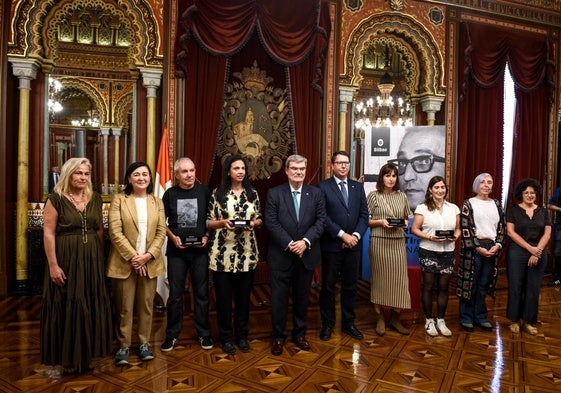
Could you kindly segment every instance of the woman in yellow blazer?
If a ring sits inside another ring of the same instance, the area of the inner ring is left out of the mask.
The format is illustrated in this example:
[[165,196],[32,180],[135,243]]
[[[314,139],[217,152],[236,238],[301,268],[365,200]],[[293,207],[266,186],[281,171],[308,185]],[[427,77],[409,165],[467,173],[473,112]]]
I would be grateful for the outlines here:
[[109,210],[109,233],[112,244],[107,270],[107,276],[113,278],[113,292],[117,316],[119,323],[117,335],[121,347],[116,351],[115,362],[118,366],[129,364],[129,348],[131,344],[133,313],[133,309],[137,308],[138,318],[138,352],[140,359],[144,361],[153,359],[153,353],[148,342],[150,337],[152,322],[153,300],[155,295],[158,275],[165,273],[165,266],[161,252],[166,235],[165,215],[162,200],[152,195],[153,185],[150,168],[143,162],[136,162],[129,166],[125,174],[125,188],[123,194],[115,194]]

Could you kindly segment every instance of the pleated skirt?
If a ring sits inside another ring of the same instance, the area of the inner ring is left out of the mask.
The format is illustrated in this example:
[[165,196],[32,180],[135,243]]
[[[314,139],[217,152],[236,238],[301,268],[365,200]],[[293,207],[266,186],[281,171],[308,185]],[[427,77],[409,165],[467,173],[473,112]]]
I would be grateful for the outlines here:
[[370,240],[369,252],[371,273],[371,302],[377,304],[394,308],[407,309],[411,308],[411,300],[409,291],[409,287],[405,241],[404,238],[393,238],[371,237]]

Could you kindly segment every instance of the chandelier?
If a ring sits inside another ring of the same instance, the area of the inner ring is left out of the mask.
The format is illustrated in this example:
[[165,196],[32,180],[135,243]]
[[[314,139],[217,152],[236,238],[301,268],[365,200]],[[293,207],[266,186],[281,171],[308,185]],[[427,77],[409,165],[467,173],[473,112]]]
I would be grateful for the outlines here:
[[410,103],[404,98],[400,96],[392,96],[391,94],[395,86],[391,77],[386,70],[377,87],[381,94],[375,97],[369,97],[355,102],[355,108],[354,112],[355,118],[355,128],[364,130],[371,127],[411,126],[413,122],[411,115],[412,107]]
[[49,79],[49,86],[48,95],[49,93],[48,102],[48,109],[50,113],[57,113],[62,111],[64,106],[59,102],[58,98],[59,94],[62,90],[62,83],[55,79]]

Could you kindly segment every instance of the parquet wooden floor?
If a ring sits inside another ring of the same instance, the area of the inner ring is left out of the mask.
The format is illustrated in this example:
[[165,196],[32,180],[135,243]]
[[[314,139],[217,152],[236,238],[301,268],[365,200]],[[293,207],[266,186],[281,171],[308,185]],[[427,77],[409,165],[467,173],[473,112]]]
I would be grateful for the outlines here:
[[[102,359],[94,370],[78,375],[66,375],[58,379],[52,379],[34,371],[39,369],[39,323],[40,297],[11,297],[0,302],[0,392],[293,392],[561,392],[561,288],[551,288],[544,285],[541,293],[539,335],[534,337],[523,333],[514,334],[509,331],[505,316],[506,298],[506,280],[502,273],[497,299],[488,299],[490,318],[496,328],[491,334],[477,329],[472,333],[461,331],[457,319],[458,301],[451,295],[447,322],[454,336],[430,338],[424,331],[423,319],[417,310],[405,312],[404,318],[412,333],[408,338],[390,330],[383,338],[374,333],[372,307],[368,300],[369,284],[362,281],[357,309],[357,324],[366,337],[359,342],[341,333],[338,325],[331,340],[327,342],[319,340],[320,319],[317,301],[319,290],[313,289],[307,338],[311,345],[311,352],[300,351],[291,343],[286,343],[284,353],[279,358],[270,354],[270,322],[268,304],[268,285],[258,285],[253,292],[253,308],[250,322],[252,350],[247,354],[225,355],[218,345],[206,352],[198,344],[190,314],[186,316],[182,336],[173,351],[164,354],[158,349],[165,335],[165,311],[156,310],[152,342],[156,359],[142,363],[133,352],[130,366],[115,367],[111,356]],[[213,332],[217,333],[215,315],[212,311]]]

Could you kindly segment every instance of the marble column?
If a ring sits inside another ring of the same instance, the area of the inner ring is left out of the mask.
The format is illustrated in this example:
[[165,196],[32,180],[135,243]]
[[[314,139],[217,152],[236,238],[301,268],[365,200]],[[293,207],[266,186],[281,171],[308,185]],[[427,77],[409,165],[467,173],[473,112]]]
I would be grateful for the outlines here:
[[162,71],[156,69],[140,68],[143,80],[143,85],[147,90],[147,126],[146,155],[146,163],[150,166],[151,170],[155,170],[156,164],[156,153],[157,149],[156,132],[156,106],[157,90],[160,86],[161,82]]
[[[352,87],[344,86],[339,86],[339,127],[338,150],[347,150],[347,134],[352,136],[352,132],[347,132],[347,113],[349,105],[348,104],[352,103],[353,99],[356,89]],[[352,130],[352,124],[351,127]]]
[[12,66],[14,76],[18,77],[19,83],[19,111],[18,134],[18,150],[17,183],[16,222],[16,231],[15,235],[16,247],[16,277],[17,283],[19,289],[24,289],[28,278],[28,263],[27,254],[28,250],[27,241],[28,217],[29,146],[29,119],[30,99],[31,81],[35,79],[40,66],[35,60],[8,58]]
[[103,177],[102,194],[109,194],[108,179],[108,139],[110,132],[110,127],[100,127],[100,133],[102,137],[103,141]]
[[115,156],[114,161],[114,175],[115,193],[119,193],[120,177],[120,144],[121,128],[112,128],[112,133],[114,137],[114,152]]
[[75,138],[75,156],[78,157],[86,157],[86,132],[85,128],[78,128],[74,130]]

